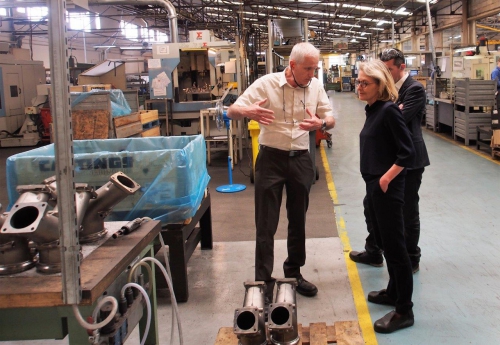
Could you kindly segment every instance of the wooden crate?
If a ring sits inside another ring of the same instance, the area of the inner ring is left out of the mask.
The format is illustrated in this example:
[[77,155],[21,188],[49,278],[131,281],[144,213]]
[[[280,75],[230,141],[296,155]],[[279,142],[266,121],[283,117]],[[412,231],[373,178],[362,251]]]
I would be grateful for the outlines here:
[[116,138],[123,138],[130,137],[137,134],[141,133],[143,130],[143,126],[140,121],[140,117],[139,113],[134,113],[124,116],[114,117],[113,119],[115,131]]
[[85,92],[85,86],[81,85],[79,86],[70,86],[70,92]]
[[139,113],[131,113],[133,114],[122,116],[118,116],[113,118],[113,120],[115,127],[119,127],[130,124],[136,122],[140,122],[140,118]]
[[[331,326],[327,326],[326,323],[311,323],[309,327],[304,327],[300,324],[298,324],[300,340],[297,345],[325,345],[329,344],[348,345],[364,345],[365,343],[362,337],[360,327],[358,321],[338,321]],[[231,327],[222,327],[219,331],[214,345],[238,345],[238,339]]]
[[144,132],[139,133],[142,134],[139,136],[144,137],[149,137],[160,136],[160,128],[161,127],[157,126],[152,128],[142,131]]
[[115,127],[116,137],[117,138],[125,138],[133,136],[142,132],[142,124],[139,122],[135,122],[123,126],[117,127]]
[[[91,94],[78,103],[71,106],[73,126],[74,139],[102,139],[113,138],[114,136],[113,124],[111,120],[111,104],[109,92],[105,93],[96,92],[95,94]],[[81,95],[79,93],[70,93],[72,105]],[[107,115],[107,124],[104,123]],[[107,134],[103,133],[107,130]]]
[[73,139],[77,140],[88,139],[107,139],[109,135],[109,124],[110,112],[107,110],[72,110]]
[[124,97],[132,111],[133,112],[138,112],[139,110],[140,104],[139,106],[138,90],[122,90]]
[[83,85],[86,92],[89,92],[93,90],[110,90],[112,89],[111,84],[86,84],[88,85]]
[[154,109],[156,110],[143,110],[139,111],[140,115],[140,120],[142,124],[146,124],[147,123],[152,122],[159,119],[159,117],[158,110]]

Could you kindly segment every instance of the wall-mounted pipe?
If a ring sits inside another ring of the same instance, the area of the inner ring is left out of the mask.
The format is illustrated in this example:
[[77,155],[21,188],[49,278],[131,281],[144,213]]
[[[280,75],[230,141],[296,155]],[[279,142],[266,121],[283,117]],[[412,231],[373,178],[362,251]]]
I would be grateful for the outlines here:
[[268,327],[271,341],[273,344],[286,345],[293,345],[298,343],[300,339],[298,332],[296,297],[296,288],[297,282],[295,278],[284,278],[276,281],[277,289],[275,303],[269,305],[269,316]]
[[[163,7],[167,10],[168,14],[169,23],[170,31],[170,43],[178,43],[178,27],[177,14],[175,8],[172,3],[167,0],[88,0],[88,5],[128,5],[132,6],[157,5]],[[25,7],[34,7],[43,6],[47,4],[47,2],[42,0],[38,1],[22,0],[17,0],[14,6],[13,2],[4,3],[0,2],[0,8]]]
[[238,345],[260,345],[267,344],[265,325],[265,317],[264,313],[266,284],[262,281],[257,281],[255,282],[245,282],[244,285],[246,290],[244,299],[243,308],[239,308],[235,310],[233,331],[237,336],[239,340]]
[[88,5],[131,5],[135,6],[146,5],[156,5],[164,7],[168,11],[168,15],[170,31],[170,43],[178,43],[178,29],[177,14],[175,8],[172,3],[167,0],[88,0]]

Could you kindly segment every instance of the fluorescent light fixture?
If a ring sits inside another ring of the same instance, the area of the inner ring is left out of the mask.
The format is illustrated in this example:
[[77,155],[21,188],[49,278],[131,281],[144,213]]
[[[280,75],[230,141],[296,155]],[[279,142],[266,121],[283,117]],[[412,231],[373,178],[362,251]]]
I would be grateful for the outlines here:
[[394,41],[392,40],[382,40],[379,42],[384,43],[391,43]]
[[96,45],[92,47],[95,49],[96,49],[103,48],[101,49],[113,48],[118,47],[114,45]]

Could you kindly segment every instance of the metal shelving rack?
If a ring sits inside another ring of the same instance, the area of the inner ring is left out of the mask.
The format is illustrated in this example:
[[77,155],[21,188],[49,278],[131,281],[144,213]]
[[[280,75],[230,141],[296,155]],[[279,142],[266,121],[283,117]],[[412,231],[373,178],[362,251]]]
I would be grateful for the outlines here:
[[466,78],[457,78],[453,80],[454,88],[454,138],[456,141],[458,136],[465,140],[465,145],[469,145],[470,140],[476,140],[477,132],[477,126],[491,126],[491,111],[485,108],[495,106],[496,81],[486,80],[477,80]]
[[438,132],[438,124],[435,107],[435,97],[433,93],[434,87],[434,79],[430,80],[432,81],[427,82],[426,87],[426,96],[427,94],[426,103],[426,113],[425,122],[426,128],[431,128],[434,132]]

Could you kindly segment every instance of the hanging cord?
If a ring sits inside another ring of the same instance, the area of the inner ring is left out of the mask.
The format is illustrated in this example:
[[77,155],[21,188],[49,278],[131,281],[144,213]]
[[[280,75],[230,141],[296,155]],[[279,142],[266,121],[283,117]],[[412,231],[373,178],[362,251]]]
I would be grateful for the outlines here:
[[141,341],[140,345],[144,345],[145,342],[147,338],[149,332],[151,320],[151,303],[148,295],[144,288],[140,285],[135,283],[127,283],[122,287],[121,292],[121,297],[125,299],[125,290],[129,287],[133,287],[139,290],[142,294],[146,303],[147,309],[147,320],[142,341]]
[[97,311],[98,312],[102,306],[109,302],[112,303],[113,307],[109,315],[106,319],[99,323],[95,323],[91,324],[85,321],[82,317],[78,308],[76,304],[72,305],[73,312],[78,323],[84,328],[90,330],[96,330],[103,327],[109,323],[115,316],[117,312],[118,308],[118,303],[116,299],[112,296],[107,296],[99,301],[93,313],[93,319],[96,320]]
[[176,302],[175,294],[173,290],[173,286],[170,278],[171,277],[167,251],[162,237],[160,233],[159,237],[162,247],[165,258],[165,262],[166,270],[161,262],[154,258],[150,257],[143,258],[141,261],[151,261],[156,263],[162,272],[165,278],[170,292],[172,303],[172,314],[171,335],[170,344],[173,344],[174,328],[174,316],[177,321],[178,330],[179,334],[179,341],[181,345],[183,345],[183,338],[182,327],[178,309],[177,300]]
[[[141,262],[141,261],[132,266],[132,267],[129,272],[127,280],[128,283],[132,282],[133,276],[137,268],[141,266],[146,268],[146,269],[148,273],[149,280],[150,282],[153,275],[152,271],[151,266],[144,262]],[[151,284],[149,284],[148,289],[148,295],[152,294],[151,293],[152,288]]]

